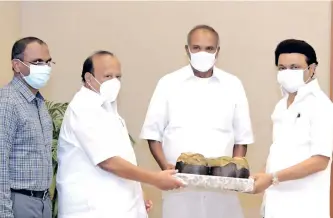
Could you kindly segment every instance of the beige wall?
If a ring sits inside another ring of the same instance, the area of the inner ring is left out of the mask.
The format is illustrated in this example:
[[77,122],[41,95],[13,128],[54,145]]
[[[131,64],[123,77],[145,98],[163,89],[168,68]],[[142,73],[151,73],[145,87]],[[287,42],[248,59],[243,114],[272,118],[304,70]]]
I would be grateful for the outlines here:
[[10,59],[11,61],[11,48],[13,43],[19,38],[20,34],[20,2],[4,2],[0,1],[0,87],[6,84],[12,78],[12,74],[10,68],[11,64]]
[[[260,170],[264,163],[271,140],[271,130],[270,115],[280,95],[276,82],[273,55],[275,47],[279,41],[292,37],[304,39],[314,46],[319,58],[318,72],[323,90],[329,92],[330,2],[256,2],[123,2],[63,2],[59,3],[45,2],[22,2],[21,19],[21,36],[33,35],[44,39],[49,45],[54,59],[57,63],[52,80],[44,92],[48,99],[59,101],[69,101],[80,86],[80,73],[83,60],[94,51],[100,49],[110,50],[118,55],[123,65],[123,87],[120,98],[120,112],[127,121],[130,131],[136,139],[139,134],[150,98],[158,78],[186,64],[184,46],[187,32],[196,24],[211,24],[221,35],[221,50],[218,66],[238,76],[243,82],[249,99],[256,141],[249,149],[249,159],[253,172]],[[261,199],[259,196],[240,195],[245,213],[247,218],[258,218],[258,212]],[[140,165],[152,169],[157,168],[144,142],[139,141],[135,147]],[[151,214],[151,218],[159,218],[161,211],[160,191],[146,186],[147,195],[155,202],[155,207]],[[1,42],[8,48],[16,34]],[[9,54],[0,54],[2,60],[7,60]],[[0,81],[5,81],[8,77],[1,74]],[[10,31],[9,27],[5,25],[5,30]],[[0,9],[1,19],[4,12]]]

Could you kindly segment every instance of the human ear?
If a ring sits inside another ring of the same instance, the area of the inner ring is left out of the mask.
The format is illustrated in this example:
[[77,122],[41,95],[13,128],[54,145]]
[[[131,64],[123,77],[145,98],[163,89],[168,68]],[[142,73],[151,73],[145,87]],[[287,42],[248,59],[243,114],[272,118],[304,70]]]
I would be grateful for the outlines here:
[[217,59],[219,54],[220,48],[220,46],[218,46],[216,52],[216,59]]
[[310,65],[309,71],[311,79],[312,78],[314,77],[316,73],[316,69],[317,65],[315,64],[311,64],[313,65]]
[[20,65],[19,61],[15,60],[10,61],[12,62],[12,69],[13,69],[15,73],[20,73],[21,69],[20,71]]
[[185,50],[187,55],[190,60],[191,58],[190,49],[189,45],[185,45]]
[[85,80],[86,81],[90,83],[91,82],[91,78],[92,74],[90,72],[86,72],[84,76]]

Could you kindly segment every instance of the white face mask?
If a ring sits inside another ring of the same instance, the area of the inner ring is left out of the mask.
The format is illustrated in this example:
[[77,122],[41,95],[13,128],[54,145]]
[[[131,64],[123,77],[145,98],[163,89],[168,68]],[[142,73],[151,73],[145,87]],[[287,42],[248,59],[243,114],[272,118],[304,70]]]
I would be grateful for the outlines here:
[[302,69],[298,70],[286,69],[287,70],[282,70],[278,72],[277,77],[278,82],[286,92],[290,93],[294,93],[298,91],[300,87],[304,86],[311,78],[309,78],[305,83],[304,80],[304,71],[306,71]]
[[190,54],[190,60],[191,66],[195,69],[200,72],[206,72],[212,68],[215,65],[216,59],[215,55],[216,57],[217,49],[215,53],[210,53],[202,51],[200,52],[195,53],[191,53],[190,49],[188,46],[188,50]]
[[19,59],[20,62],[30,69],[30,74],[27,76],[25,76],[21,73],[20,73],[22,77],[27,83],[28,85],[37,90],[45,86],[50,78],[51,73],[52,69],[50,66],[46,65],[36,65],[30,64],[30,66],[27,65],[20,60]]
[[[93,77],[95,80],[100,86],[100,95],[107,101],[111,103],[115,101],[116,101],[117,98],[121,87],[121,83],[120,83],[119,79],[116,78],[109,80],[106,81],[101,84],[95,77]],[[88,83],[93,90],[98,93],[92,86]]]

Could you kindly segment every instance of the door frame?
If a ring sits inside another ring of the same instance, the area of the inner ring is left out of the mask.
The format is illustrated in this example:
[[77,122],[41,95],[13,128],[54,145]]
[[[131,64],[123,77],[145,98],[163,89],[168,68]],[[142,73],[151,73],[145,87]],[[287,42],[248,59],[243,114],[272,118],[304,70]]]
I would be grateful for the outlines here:
[[330,24],[331,28],[330,43],[330,97],[332,101],[333,99],[333,26],[332,28],[333,22],[333,1],[331,1],[331,22],[330,20],[331,26]]
[[[333,100],[333,26],[332,28],[333,22],[333,1],[331,1],[331,36],[330,45],[331,49],[330,56],[330,95],[332,102]],[[333,166],[332,164],[331,173],[331,201],[330,199],[331,205],[331,218],[333,218]]]

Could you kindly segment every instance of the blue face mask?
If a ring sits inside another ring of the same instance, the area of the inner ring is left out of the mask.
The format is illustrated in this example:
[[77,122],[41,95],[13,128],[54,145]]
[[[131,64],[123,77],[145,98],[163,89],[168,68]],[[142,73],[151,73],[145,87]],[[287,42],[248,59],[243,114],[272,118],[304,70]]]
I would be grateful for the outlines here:
[[27,76],[22,75],[22,72],[21,74],[23,78],[27,83],[29,85],[33,88],[37,90],[38,90],[46,85],[50,77],[51,72],[52,68],[50,66],[46,65],[34,65],[32,64],[29,66],[22,62],[22,63],[30,69],[30,74]]

